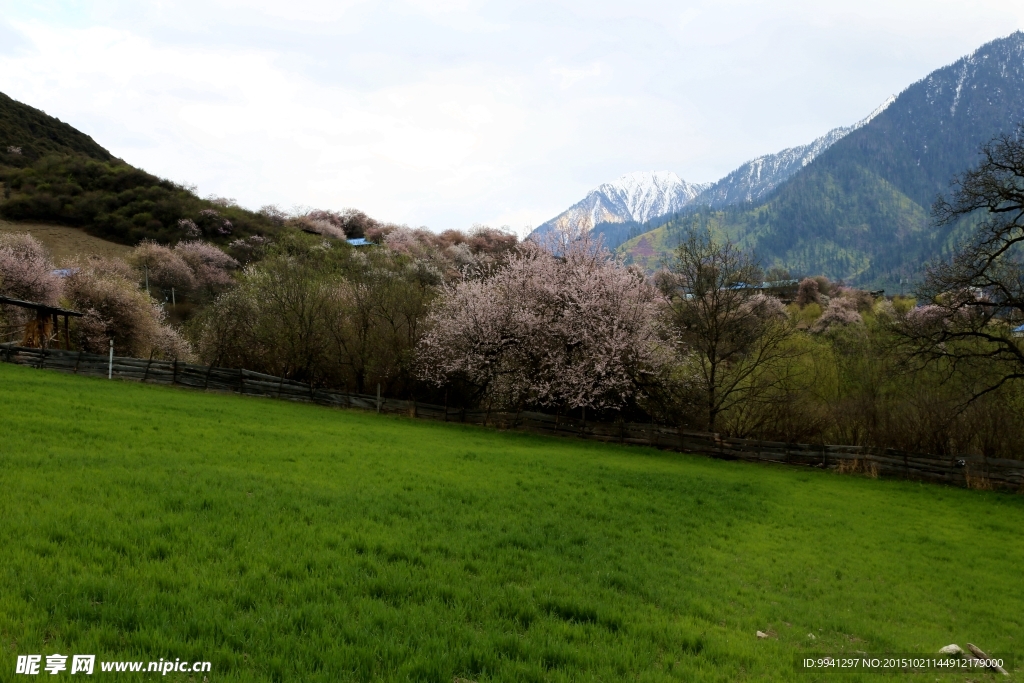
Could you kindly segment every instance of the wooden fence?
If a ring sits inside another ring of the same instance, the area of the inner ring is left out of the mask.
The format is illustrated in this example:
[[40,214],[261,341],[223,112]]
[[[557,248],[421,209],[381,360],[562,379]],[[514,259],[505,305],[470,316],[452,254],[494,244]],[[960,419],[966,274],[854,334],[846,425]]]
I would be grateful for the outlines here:
[[159,360],[115,357],[111,366],[107,356],[72,351],[26,348],[0,344],[0,361],[79,374],[116,378],[158,384],[173,385],[375,411],[450,422],[456,422],[608,442],[648,446],[675,451],[705,454],[716,458],[824,468],[840,472],[858,472],[874,477],[911,479],[974,488],[1024,492],[1024,461],[972,456],[941,456],[856,446],[797,444],[722,437],[716,434],[689,431],[663,425],[635,423],[598,423],[534,412],[511,413],[461,409],[397,399],[328,391],[295,381],[242,369],[229,369]]

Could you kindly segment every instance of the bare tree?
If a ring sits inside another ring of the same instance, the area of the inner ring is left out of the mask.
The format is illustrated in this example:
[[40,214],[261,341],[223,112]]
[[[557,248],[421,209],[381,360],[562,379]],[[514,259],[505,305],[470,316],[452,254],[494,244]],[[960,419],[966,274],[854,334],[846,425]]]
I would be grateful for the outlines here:
[[929,303],[911,311],[902,319],[900,329],[913,345],[916,358],[939,363],[952,372],[967,373],[975,379],[972,398],[988,393],[1013,380],[1024,379],[1024,345],[1014,329],[1024,321],[1024,124],[1013,133],[996,136],[982,150],[982,159],[977,166],[954,178],[950,197],[938,199],[932,212],[939,225],[951,225],[969,217],[979,216],[980,221],[971,237],[959,245],[951,260],[930,265],[918,296]]
[[772,393],[769,389],[779,382],[784,363],[793,354],[786,342],[792,333],[793,327],[780,301],[762,293],[757,288],[763,279],[761,269],[753,258],[728,241],[716,241],[709,233],[692,231],[679,246],[669,270],[661,273],[657,280],[668,300],[668,318],[671,331],[693,370],[708,431],[715,431],[720,415],[745,399],[766,400]]

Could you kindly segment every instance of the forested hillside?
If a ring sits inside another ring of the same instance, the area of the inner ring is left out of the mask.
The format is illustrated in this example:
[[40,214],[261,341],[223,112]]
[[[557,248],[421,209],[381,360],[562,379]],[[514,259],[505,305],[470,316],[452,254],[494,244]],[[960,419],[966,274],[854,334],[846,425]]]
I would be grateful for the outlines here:
[[19,167],[30,165],[44,155],[53,153],[79,155],[102,161],[111,161],[113,156],[91,138],[69,125],[34,108],[16,101],[0,92],[0,165]]
[[224,200],[201,199],[190,189],[148,173],[117,159],[85,134],[51,116],[0,93],[0,181],[3,185],[0,215],[5,219],[42,221],[82,228],[92,235],[123,244],[135,244],[144,238],[172,244],[183,239],[203,238],[218,243],[226,243],[241,237],[276,232],[277,226],[272,216],[247,211]]
[[981,47],[977,52],[937,71],[906,89],[894,102],[867,125],[843,138],[761,202],[717,210],[693,209],[649,233],[630,240],[620,250],[633,260],[653,268],[675,245],[690,227],[709,225],[759,253],[768,265],[781,265],[801,274],[822,274],[860,284],[887,286],[918,274],[924,262],[947,252],[958,235],[958,227],[936,229],[929,219],[931,203],[948,189],[952,178],[976,162],[979,148],[994,136],[1013,129],[1024,117],[1024,33],[1019,32]]

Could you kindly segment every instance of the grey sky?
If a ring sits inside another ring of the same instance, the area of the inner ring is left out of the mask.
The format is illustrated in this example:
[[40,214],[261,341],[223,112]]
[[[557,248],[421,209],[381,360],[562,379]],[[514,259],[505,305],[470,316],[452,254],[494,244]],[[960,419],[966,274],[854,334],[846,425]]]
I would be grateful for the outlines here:
[[754,156],[810,141],[833,127],[851,124],[914,81],[988,41],[1024,27],[1024,3],[1016,1],[700,2],[476,2],[469,0],[366,2],[200,0],[177,2],[0,2],[0,90],[73,124],[128,161],[164,177],[197,184],[201,193],[232,197],[250,208],[269,203],[329,208],[358,207],[379,218],[439,229],[508,224],[519,230],[552,217],[598,184],[634,170],[671,170],[691,182],[715,180]]

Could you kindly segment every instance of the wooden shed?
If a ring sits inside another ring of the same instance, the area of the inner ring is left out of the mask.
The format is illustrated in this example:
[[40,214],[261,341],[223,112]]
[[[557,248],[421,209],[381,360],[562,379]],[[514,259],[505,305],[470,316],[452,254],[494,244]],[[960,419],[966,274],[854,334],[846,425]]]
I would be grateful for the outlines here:
[[[0,305],[7,305],[35,311],[35,318],[28,321],[25,325],[22,346],[36,348],[48,348],[52,347],[70,349],[69,317],[83,317],[81,312],[74,311],[36,302],[32,302],[0,296]],[[63,330],[60,323],[63,316]],[[63,333],[63,344],[61,338]]]

